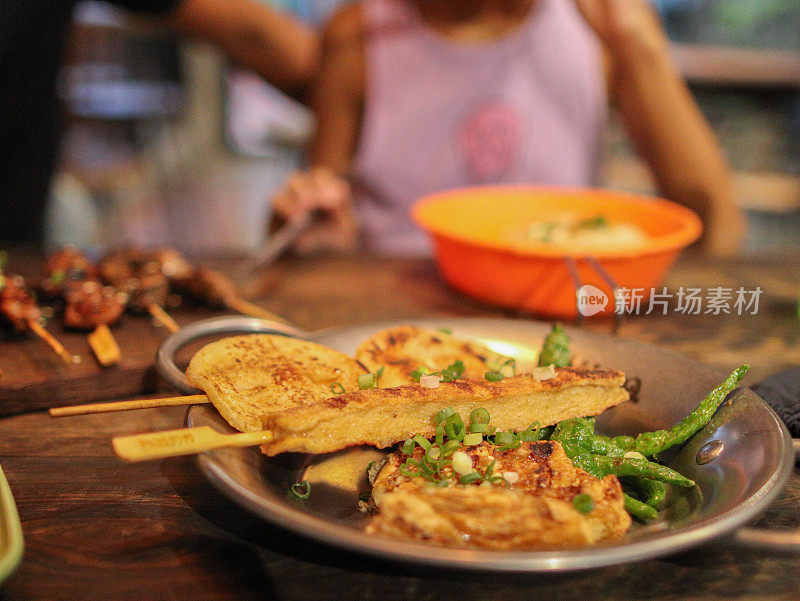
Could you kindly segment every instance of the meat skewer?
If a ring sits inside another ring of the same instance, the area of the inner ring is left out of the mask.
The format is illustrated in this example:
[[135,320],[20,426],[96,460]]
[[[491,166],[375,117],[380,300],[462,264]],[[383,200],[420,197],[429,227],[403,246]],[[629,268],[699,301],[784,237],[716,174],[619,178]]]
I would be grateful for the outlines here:
[[132,248],[114,252],[103,258],[98,265],[98,272],[103,281],[128,295],[128,308],[134,312],[149,312],[157,322],[164,326],[171,332],[179,331],[179,325],[162,309],[169,296],[169,280],[161,271],[161,265],[148,260],[147,255],[140,250]]
[[91,331],[88,337],[89,344],[101,365],[107,366],[119,362],[121,354],[118,346],[108,326],[119,320],[127,301],[126,295],[101,284],[95,277],[96,270],[85,256],[71,246],[52,253],[45,266],[45,278],[40,285],[45,294],[63,301],[62,319],[66,328]]
[[70,364],[76,361],[77,357],[73,357],[57,339],[41,325],[42,316],[41,311],[27,287],[24,279],[20,276],[0,276],[0,314],[11,326],[15,331],[22,332],[28,330],[32,332],[45,342],[65,363]]
[[177,292],[198,300],[213,308],[225,308],[254,317],[287,323],[283,318],[241,298],[233,282],[221,273],[207,268],[196,268],[183,258],[178,252],[171,249],[160,249],[149,253],[149,259],[160,266],[162,272],[170,281]]

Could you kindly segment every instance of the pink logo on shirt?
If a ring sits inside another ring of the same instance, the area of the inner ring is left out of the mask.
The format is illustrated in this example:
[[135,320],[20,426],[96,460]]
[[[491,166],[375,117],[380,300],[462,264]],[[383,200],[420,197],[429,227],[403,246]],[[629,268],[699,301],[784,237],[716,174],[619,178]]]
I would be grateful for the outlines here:
[[458,138],[465,161],[466,167],[471,179],[479,183],[489,182],[498,180],[510,170],[516,160],[520,143],[520,117],[509,105],[494,101],[479,107],[464,123]]

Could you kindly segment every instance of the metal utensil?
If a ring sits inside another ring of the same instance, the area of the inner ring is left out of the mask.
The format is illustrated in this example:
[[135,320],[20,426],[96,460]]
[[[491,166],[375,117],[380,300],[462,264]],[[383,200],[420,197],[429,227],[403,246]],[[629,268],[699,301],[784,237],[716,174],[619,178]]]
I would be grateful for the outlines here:
[[313,213],[307,213],[297,220],[287,222],[284,226],[268,237],[266,241],[251,254],[235,272],[235,279],[241,283],[247,281],[257,269],[265,268],[281,256],[302,233],[307,229],[314,219]]

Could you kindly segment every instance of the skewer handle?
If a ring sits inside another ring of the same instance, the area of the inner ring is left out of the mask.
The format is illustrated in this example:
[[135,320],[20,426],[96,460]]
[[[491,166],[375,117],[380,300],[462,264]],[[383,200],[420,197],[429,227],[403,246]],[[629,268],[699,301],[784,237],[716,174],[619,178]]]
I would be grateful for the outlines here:
[[200,453],[219,448],[252,446],[271,441],[274,435],[269,431],[264,431],[227,434],[220,433],[208,426],[171,430],[153,433],[116,437],[111,440],[115,453],[124,460],[133,462]]
[[207,403],[211,402],[205,394],[147,399],[139,399],[127,401],[121,401],[53,408],[49,409],[49,416],[54,417],[60,417],[131,410],[139,409]]
[[238,297],[226,299],[225,303],[229,309],[253,317],[275,321],[286,324],[290,323],[285,319],[255,304]]
[[35,319],[27,319],[27,324],[31,331],[39,337],[67,364],[72,364],[75,360],[72,355],[68,352],[62,344]]
[[155,303],[152,303],[147,306],[148,310],[153,317],[157,321],[172,333],[178,332],[181,328],[168,313],[159,305]]
[[99,363],[105,367],[117,364],[121,358],[121,353],[118,345],[113,335],[107,325],[101,323],[92,333],[88,335],[88,342]]

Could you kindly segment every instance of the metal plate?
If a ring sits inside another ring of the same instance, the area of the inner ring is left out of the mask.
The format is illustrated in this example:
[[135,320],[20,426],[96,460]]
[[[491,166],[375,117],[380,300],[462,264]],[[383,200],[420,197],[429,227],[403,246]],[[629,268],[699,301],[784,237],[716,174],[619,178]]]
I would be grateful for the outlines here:
[[[440,568],[483,571],[544,572],[592,568],[654,557],[686,549],[734,530],[763,510],[782,488],[792,471],[794,456],[789,433],[774,412],[749,389],[740,389],[722,406],[707,427],[690,440],[668,464],[698,483],[688,495],[673,495],[655,524],[636,525],[617,543],[581,549],[552,551],[498,552],[447,549],[365,535],[362,528],[367,518],[357,510],[357,492],[369,489],[363,472],[367,464],[382,453],[374,449],[357,448],[320,456],[292,454],[269,459],[261,455],[256,448],[219,450],[198,456],[201,469],[211,482],[231,499],[265,519],[307,537],[380,558]],[[684,417],[726,374],[669,351],[645,344],[568,328],[574,354],[641,378],[642,387],[638,402],[625,403],[604,413],[597,421],[598,430],[608,434],[630,434],[670,426]],[[449,327],[456,336],[478,339],[504,354],[519,357],[534,357],[551,325],[529,321],[468,319],[404,321],[430,327]],[[385,322],[314,334],[312,340],[350,354],[368,335],[397,323]],[[200,405],[190,408],[186,418],[190,426],[209,425],[221,430],[231,430],[211,406]],[[290,484],[307,478],[312,484],[312,493],[306,502],[290,501],[285,497]],[[708,461],[708,442],[721,440],[724,448]],[[704,464],[696,461],[702,448]]]

